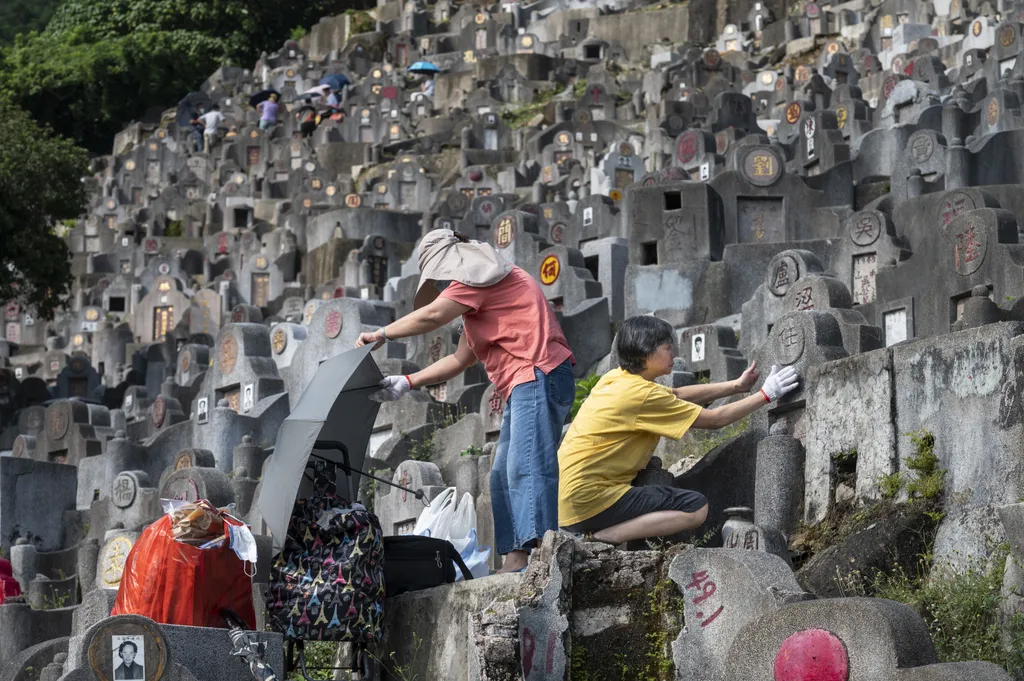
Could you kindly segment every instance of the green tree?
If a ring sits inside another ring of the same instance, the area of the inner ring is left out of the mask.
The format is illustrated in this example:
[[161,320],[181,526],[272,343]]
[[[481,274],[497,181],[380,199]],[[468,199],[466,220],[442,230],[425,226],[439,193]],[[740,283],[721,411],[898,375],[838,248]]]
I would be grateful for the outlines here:
[[157,105],[171,109],[184,94],[197,88],[222,63],[251,66],[263,51],[276,51],[292,34],[293,28],[312,26],[319,18],[374,4],[368,0],[64,0],[43,32],[22,35],[0,55],[0,93],[6,92],[13,101],[62,134],[72,137],[91,150],[106,153],[114,136],[128,120],[140,118],[145,111]]
[[58,221],[79,217],[85,210],[87,195],[82,179],[87,172],[88,154],[71,142],[36,124],[26,112],[0,97],[0,156],[0,289],[0,301],[16,300],[25,307],[34,308],[39,316],[49,318],[70,291],[72,281],[69,248],[57,232]]
[[41,30],[46,26],[61,0],[4,0],[0,5],[0,47],[12,43],[15,37],[20,34]]

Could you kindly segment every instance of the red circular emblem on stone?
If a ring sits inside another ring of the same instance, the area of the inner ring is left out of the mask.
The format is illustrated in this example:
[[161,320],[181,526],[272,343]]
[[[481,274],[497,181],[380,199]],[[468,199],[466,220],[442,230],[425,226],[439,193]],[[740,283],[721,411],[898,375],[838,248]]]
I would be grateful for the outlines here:
[[774,681],[847,681],[849,677],[849,659],[845,646],[841,640],[831,632],[820,629],[811,629],[794,633],[785,640],[780,647],[774,662]]
[[323,325],[324,332],[327,337],[332,339],[337,337],[340,333],[342,326],[342,317],[340,311],[333,309],[326,313]]
[[677,158],[680,163],[686,164],[692,161],[695,157],[698,151],[699,143],[698,133],[692,130],[684,133],[678,138],[676,152]]

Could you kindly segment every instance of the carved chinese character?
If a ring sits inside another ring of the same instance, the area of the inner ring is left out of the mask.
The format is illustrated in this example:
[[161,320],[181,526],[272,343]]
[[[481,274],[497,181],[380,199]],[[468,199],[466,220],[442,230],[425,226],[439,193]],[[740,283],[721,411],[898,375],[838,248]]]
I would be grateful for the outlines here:
[[753,176],[766,177],[774,175],[774,157],[769,154],[759,154],[753,156],[751,163]]
[[976,259],[980,254],[980,244],[973,223],[969,223],[967,230],[961,233],[957,234],[958,249],[958,253],[964,262],[970,262]]
[[782,289],[789,286],[791,283],[788,264],[785,260],[780,262],[778,267],[775,272],[773,279],[773,287],[777,289]]
[[489,415],[491,416],[503,414],[503,402],[500,396],[497,392],[493,392],[488,401]]
[[808,286],[796,292],[796,298],[795,300],[798,310],[810,310],[814,309],[814,305],[812,297],[812,286]]

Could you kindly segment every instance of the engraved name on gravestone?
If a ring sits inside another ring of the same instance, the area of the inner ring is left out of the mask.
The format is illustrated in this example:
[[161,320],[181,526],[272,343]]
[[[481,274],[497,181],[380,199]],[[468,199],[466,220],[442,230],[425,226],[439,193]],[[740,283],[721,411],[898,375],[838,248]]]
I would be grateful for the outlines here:
[[792,284],[800,278],[799,262],[791,255],[781,254],[774,257],[770,263],[767,274],[767,285],[770,292],[779,297],[784,296]]
[[780,348],[779,361],[784,365],[791,365],[797,362],[803,354],[805,342],[803,328],[792,318],[787,318],[780,323],[779,337],[779,350]]
[[122,509],[130,506],[135,500],[138,486],[138,482],[134,474],[127,472],[121,472],[115,479],[113,483],[111,497],[115,506]]

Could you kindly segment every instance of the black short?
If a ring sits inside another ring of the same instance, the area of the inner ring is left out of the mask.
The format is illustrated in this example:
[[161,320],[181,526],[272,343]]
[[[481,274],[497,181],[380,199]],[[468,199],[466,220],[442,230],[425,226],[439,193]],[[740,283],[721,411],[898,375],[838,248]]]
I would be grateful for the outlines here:
[[617,501],[609,508],[588,519],[563,527],[570,532],[596,532],[643,515],[659,511],[671,510],[692,513],[698,511],[707,504],[706,498],[699,492],[667,486],[665,485],[632,487]]

